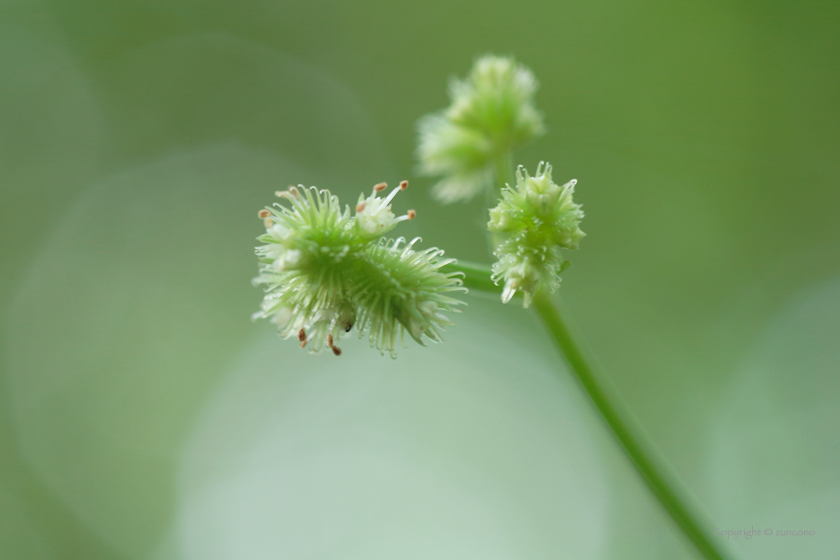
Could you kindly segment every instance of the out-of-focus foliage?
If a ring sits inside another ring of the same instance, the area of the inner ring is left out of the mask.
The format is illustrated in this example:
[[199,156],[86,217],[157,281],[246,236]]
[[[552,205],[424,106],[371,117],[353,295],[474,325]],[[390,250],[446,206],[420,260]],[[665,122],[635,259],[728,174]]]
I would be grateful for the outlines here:
[[5,0],[0,9],[0,558],[164,559],[320,556],[324,558],[556,558],[562,548],[575,558],[690,558],[690,553],[649,498],[568,377],[533,319],[520,309],[473,297],[444,345],[407,349],[395,363],[357,343],[344,346],[342,357],[307,355],[277,339],[270,326],[248,320],[261,295],[249,284],[256,271],[252,242],[262,229],[253,214],[275,190],[294,184],[327,186],[344,201],[388,176],[411,179],[404,203],[424,218],[400,226],[451,256],[491,263],[484,235],[485,201],[442,207],[429,194],[434,181],[414,178],[417,118],[447,105],[446,82],[487,52],[515,54],[541,81],[536,99],[549,133],[519,149],[517,163],[552,162],[556,176],[575,177],[587,186],[574,196],[587,210],[587,239],[564,276],[562,293],[589,345],[652,437],[720,528],[770,527],[815,529],[813,539],[735,542],[743,558],[832,558],[837,549],[838,429],[837,282],[840,272],[840,142],[839,5],[795,2],[610,2],[452,3],[197,1]]
[[533,104],[538,83],[532,72],[512,58],[488,55],[477,59],[465,80],[452,79],[449,88],[451,104],[445,111],[425,116],[418,122],[419,134],[417,153],[420,173],[431,176],[443,176],[431,191],[441,203],[470,200],[481,192],[494,189],[495,159],[506,156],[511,150],[545,132],[543,118]]

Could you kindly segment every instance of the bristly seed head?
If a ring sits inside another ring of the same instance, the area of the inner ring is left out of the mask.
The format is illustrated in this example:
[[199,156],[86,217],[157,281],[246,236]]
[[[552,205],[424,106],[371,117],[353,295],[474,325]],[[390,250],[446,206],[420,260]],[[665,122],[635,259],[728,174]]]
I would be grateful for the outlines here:
[[574,187],[578,181],[574,179],[561,186],[554,184],[551,177],[551,166],[541,162],[533,178],[520,166],[516,174],[517,182],[515,188],[507,187],[502,192],[502,199],[496,207],[491,209],[488,229],[492,232],[506,235],[505,239],[496,249],[494,254],[499,260],[493,266],[493,278],[496,283],[504,279],[503,302],[507,303],[517,291],[522,291],[524,296],[524,306],[528,307],[532,297],[541,287],[546,286],[553,291],[560,285],[560,274],[566,263],[560,252],[560,248],[575,250],[584,234],[578,226],[584,215],[580,205],[573,202]]
[[271,319],[278,327],[281,336],[288,338],[296,335],[301,346],[316,352],[328,347],[337,356],[342,353],[337,344],[341,336],[356,326],[360,337],[366,336],[374,347],[395,357],[396,345],[404,340],[406,333],[420,344],[427,340],[440,341],[443,327],[452,324],[442,313],[456,310],[463,303],[449,296],[448,292],[465,291],[457,274],[440,272],[439,268],[452,261],[442,259],[442,250],[414,251],[415,240],[407,244],[403,239],[387,240],[381,236],[400,222],[414,218],[417,212],[411,210],[397,218],[390,209],[396,195],[408,186],[404,180],[385,197],[378,196],[386,184],[376,185],[369,196],[361,195],[353,213],[328,191],[295,187],[276,193],[286,204],[275,204],[266,220],[266,233],[258,239],[264,244],[256,248],[262,266],[254,284],[264,284],[266,291],[261,310],[253,317]]

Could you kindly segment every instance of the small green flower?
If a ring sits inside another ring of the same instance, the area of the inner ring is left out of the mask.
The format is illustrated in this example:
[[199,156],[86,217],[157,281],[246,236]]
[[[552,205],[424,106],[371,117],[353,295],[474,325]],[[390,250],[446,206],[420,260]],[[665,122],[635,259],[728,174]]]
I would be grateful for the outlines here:
[[425,337],[438,343],[443,326],[452,324],[441,311],[454,311],[461,302],[448,296],[448,292],[465,291],[456,273],[444,274],[438,270],[452,260],[440,259],[444,252],[437,249],[414,251],[416,239],[403,247],[404,239],[386,240],[381,237],[402,221],[413,219],[416,213],[412,210],[397,218],[390,208],[396,194],[407,187],[405,180],[384,199],[377,195],[387,187],[384,183],[375,186],[370,196],[361,195],[354,215],[326,190],[298,187],[276,193],[290,205],[278,204],[260,211],[259,216],[265,221],[266,233],[257,239],[264,244],[255,249],[260,261],[260,273],[253,282],[267,287],[261,308],[253,318],[267,318],[276,323],[283,338],[297,337],[302,346],[315,353],[328,346],[337,356],[342,352],[336,345],[341,336],[356,326],[361,337],[367,333],[371,346],[394,357],[397,340],[402,344],[405,333],[422,345]]
[[491,232],[505,234],[506,238],[493,253],[499,260],[493,267],[493,278],[497,285],[500,280],[505,281],[502,299],[506,304],[517,291],[523,291],[525,308],[537,290],[545,284],[553,291],[560,283],[559,273],[567,266],[559,249],[577,249],[580,240],[585,235],[578,226],[584,215],[579,204],[574,203],[573,196],[576,179],[561,186],[556,185],[551,179],[551,166],[541,162],[532,178],[521,165],[516,172],[516,188],[506,187],[502,192],[502,199],[496,207],[491,210],[488,228]]
[[488,56],[478,59],[466,80],[452,80],[450,87],[451,106],[442,113],[425,116],[419,123],[420,140],[417,153],[420,161],[420,173],[431,176],[443,176],[434,188],[433,193],[443,203],[470,199],[493,184],[493,161],[499,156],[544,132],[542,115],[535,109],[533,100],[538,84],[531,71],[510,57]]
[[375,239],[393,229],[399,222],[413,219],[415,213],[411,210],[405,215],[396,218],[391,209],[391,202],[397,193],[408,187],[408,181],[402,181],[385,199],[378,198],[378,193],[388,187],[384,182],[374,186],[372,194],[366,197],[361,193],[356,208],[356,229],[360,238],[370,240]]

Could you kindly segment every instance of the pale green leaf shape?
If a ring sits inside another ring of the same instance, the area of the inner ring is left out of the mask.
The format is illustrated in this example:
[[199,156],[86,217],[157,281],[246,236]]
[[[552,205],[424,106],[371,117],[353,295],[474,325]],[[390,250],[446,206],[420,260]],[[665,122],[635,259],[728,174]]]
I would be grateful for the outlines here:
[[506,313],[491,302],[471,301],[470,310],[449,335],[447,344],[425,348],[409,345],[397,361],[385,360],[367,350],[365,342],[349,338],[342,360],[323,354],[311,356],[277,342],[273,335],[257,339],[218,388],[190,438],[181,464],[179,509],[173,539],[182,560],[305,558],[385,560],[550,558],[558,549],[578,559],[601,558],[608,496],[598,442],[604,435],[571,377],[554,377],[555,357],[527,316]]
[[[730,539],[730,543],[743,559],[778,560],[801,558],[827,560],[835,558],[840,545],[836,527],[840,519],[840,411],[837,405],[840,393],[840,279],[836,277],[804,290],[782,307],[749,351],[723,394],[712,441],[712,451],[708,466],[708,505],[719,521],[718,530],[762,529],[762,534],[748,539]],[[775,530],[808,530],[816,532],[813,536],[776,536]],[[763,535],[768,528],[773,534]]]
[[556,558],[558,553],[580,560],[673,558],[690,558],[657,505],[653,503],[570,374],[557,375],[559,361],[548,340],[525,313],[472,297],[470,306],[444,344],[425,349],[413,345],[402,351],[399,361],[383,360],[369,352],[364,341],[350,339],[341,360],[325,355],[308,356],[267,336],[255,340],[216,390],[190,436],[180,463],[178,514],[156,560],[214,560],[294,558],[381,560]]
[[[258,329],[247,317],[260,300],[249,281],[256,271],[252,249],[259,228],[252,218],[267,196],[290,182],[325,183],[336,177],[335,162],[362,161],[381,172],[390,166],[373,127],[346,88],[327,76],[272,50],[228,36],[206,35],[149,45],[116,61],[100,93],[130,162],[65,210],[66,218],[48,222],[56,230],[41,250],[31,255],[31,269],[21,278],[3,329],[2,357],[8,376],[9,414],[13,417],[22,454],[40,480],[98,537],[128,559],[141,559],[153,553],[171,514],[174,459],[193,412],[248,332]],[[292,149],[304,132],[309,148],[317,143],[328,157],[309,168],[301,151]],[[358,165],[355,173],[370,172]],[[350,130],[356,142],[346,141]]]
[[166,522],[170,500],[168,474],[182,434],[205,388],[218,376],[219,369],[253,325],[241,314],[255,303],[249,280],[254,266],[249,249],[253,223],[241,218],[252,214],[258,191],[271,187],[277,177],[297,172],[276,158],[239,148],[222,146],[179,155],[119,175],[91,190],[75,207],[36,260],[13,303],[5,329],[3,352],[9,377],[10,404],[23,454],[46,485],[102,539],[130,558],[143,558]]

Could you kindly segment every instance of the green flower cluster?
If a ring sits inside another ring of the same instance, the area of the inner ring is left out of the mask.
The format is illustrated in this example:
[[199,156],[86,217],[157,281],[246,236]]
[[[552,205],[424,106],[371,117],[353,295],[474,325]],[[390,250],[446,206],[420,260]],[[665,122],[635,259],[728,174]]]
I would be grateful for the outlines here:
[[533,98],[538,86],[537,82],[530,70],[518,63],[511,57],[499,57],[487,55],[477,60],[466,80],[453,80],[450,85],[451,106],[443,112],[423,117],[419,123],[420,140],[417,153],[422,174],[443,177],[433,190],[433,194],[444,203],[470,199],[493,185],[494,163],[499,157],[506,157],[510,150],[545,131],[542,116],[535,108]]
[[551,165],[540,163],[533,178],[521,165],[516,172],[516,188],[506,187],[502,192],[502,200],[490,212],[489,231],[506,235],[493,254],[499,259],[493,266],[493,279],[497,284],[503,279],[505,283],[502,298],[506,304],[518,290],[524,294],[524,307],[528,306],[533,295],[545,284],[553,291],[560,283],[559,273],[565,268],[566,263],[559,249],[577,249],[580,240],[585,235],[578,226],[584,215],[580,205],[573,202],[575,179],[559,187],[551,179]]
[[414,210],[396,218],[391,209],[391,202],[396,194],[408,186],[405,180],[384,199],[378,194],[387,187],[384,183],[375,186],[370,197],[361,196],[352,215],[349,207],[342,208],[337,198],[328,191],[294,186],[275,194],[288,202],[289,206],[278,203],[259,212],[267,232],[257,239],[263,244],[255,249],[261,264],[255,285],[265,285],[266,293],[256,318],[268,318],[277,324],[281,337],[297,337],[302,346],[315,353],[326,347],[339,356],[338,339],[355,326],[361,336],[368,335],[371,346],[394,357],[397,342],[403,343],[405,333],[423,346],[424,340],[441,341],[440,330],[452,324],[442,312],[455,310],[462,302],[445,294],[455,291],[466,291],[456,273],[444,274],[438,270],[453,260],[440,259],[444,251],[434,248],[416,252],[413,247],[418,238],[407,244],[404,239],[388,240],[381,237],[400,222],[414,218]]

